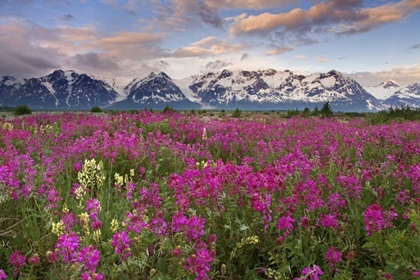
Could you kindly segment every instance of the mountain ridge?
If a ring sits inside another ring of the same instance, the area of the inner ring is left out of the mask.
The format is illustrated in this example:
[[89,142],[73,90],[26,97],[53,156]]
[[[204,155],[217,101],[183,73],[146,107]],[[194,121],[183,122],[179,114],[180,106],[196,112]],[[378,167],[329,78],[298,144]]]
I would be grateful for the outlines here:
[[167,105],[177,109],[196,109],[203,108],[226,109],[233,109],[237,107],[247,110],[272,110],[313,108],[329,101],[333,109],[337,111],[378,111],[397,104],[406,105],[420,106],[420,95],[417,91],[417,87],[411,85],[404,87],[392,80],[385,81],[373,87],[363,87],[356,81],[336,70],[332,70],[327,72],[307,75],[296,74],[289,70],[280,71],[273,69],[266,69],[253,71],[224,69],[219,71],[213,71],[191,76],[183,79],[173,79],[164,72],[152,73],[146,76],[134,78],[125,86],[116,86],[115,79],[109,84],[105,78],[101,79],[95,76],[68,70],[64,71],[60,69],[42,77],[26,79],[20,79],[8,76],[0,77],[0,105],[13,106],[25,104],[35,109],[89,109],[96,106],[112,109],[130,109],[153,108],[160,109]]

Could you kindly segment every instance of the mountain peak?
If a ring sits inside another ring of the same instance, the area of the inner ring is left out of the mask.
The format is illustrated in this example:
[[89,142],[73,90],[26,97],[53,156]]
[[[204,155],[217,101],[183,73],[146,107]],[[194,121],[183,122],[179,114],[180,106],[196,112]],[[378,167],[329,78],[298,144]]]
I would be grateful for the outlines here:
[[221,74],[217,77],[220,79],[226,78],[232,76],[233,73],[229,70],[225,69],[220,73]]
[[394,88],[399,88],[400,86],[399,84],[392,80],[388,80],[386,81],[385,81],[377,85],[377,87],[382,87],[387,89]]
[[328,74],[334,76],[343,76],[342,73],[336,70],[333,69],[329,71]]

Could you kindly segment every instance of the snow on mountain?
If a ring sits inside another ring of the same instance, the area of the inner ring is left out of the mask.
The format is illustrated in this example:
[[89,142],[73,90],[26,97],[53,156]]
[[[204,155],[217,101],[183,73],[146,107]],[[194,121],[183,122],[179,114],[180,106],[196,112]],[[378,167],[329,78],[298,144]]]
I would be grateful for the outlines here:
[[2,105],[5,99],[9,98],[14,92],[20,88],[23,83],[25,83],[25,79],[17,78],[9,76],[2,76],[4,77],[0,77],[0,105]]
[[367,91],[378,99],[380,100],[384,100],[388,98],[403,87],[399,85],[399,84],[392,80],[388,80],[381,83],[375,86],[367,87],[365,88],[366,90]]
[[77,73],[72,70],[65,71],[61,70],[57,70],[48,75],[38,78],[32,78],[27,80],[18,87],[16,87],[10,95],[3,100],[4,105],[12,106],[16,106],[25,104],[34,109],[89,109],[95,106],[105,106],[115,101],[118,94],[112,87],[103,81],[95,79],[83,73]]
[[[297,109],[320,107],[328,100],[335,111],[374,111],[383,109],[389,106],[413,105],[420,106],[418,84],[402,87],[392,80],[365,89],[355,81],[334,70],[328,72],[308,75],[298,75],[288,70],[282,71],[271,69],[255,71],[237,70],[233,71],[225,69],[217,72],[210,72],[173,81],[165,72],[151,73],[145,77],[135,78],[123,87],[121,77],[112,79],[101,78],[72,71],[57,70],[47,76],[25,80],[6,76],[0,78],[0,105],[7,106],[14,106],[25,104],[35,109],[88,109],[95,106],[119,109],[163,108],[167,105],[177,109],[208,108],[229,109],[272,110]],[[374,97],[385,99],[382,103]]]
[[399,107],[403,106],[420,107],[420,83],[415,83],[401,88],[383,102],[386,106],[390,106]]
[[112,108],[134,109],[147,108],[162,108],[167,105],[177,109],[200,108],[200,105],[188,99],[181,90],[166,73],[162,72],[156,74],[153,72],[146,77],[133,79],[123,90],[127,97],[121,101],[113,103]]
[[289,71],[278,71],[271,69],[256,71],[241,71],[233,72],[226,69],[220,72],[211,72],[197,76],[193,80],[189,88],[202,102],[218,108],[233,108],[238,107],[246,109],[284,109],[320,106],[326,101],[330,101],[333,109],[344,111],[356,111],[377,110],[382,108],[377,99],[370,94],[360,85],[355,81],[334,70],[327,73],[315,74],[309,76],[297,75]]

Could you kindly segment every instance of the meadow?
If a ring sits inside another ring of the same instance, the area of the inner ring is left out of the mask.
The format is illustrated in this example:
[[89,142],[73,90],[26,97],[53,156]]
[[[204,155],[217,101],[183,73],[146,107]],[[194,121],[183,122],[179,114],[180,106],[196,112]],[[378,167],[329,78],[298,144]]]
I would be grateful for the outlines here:
[[365,117],[329,118],[295,116],[287,119],[276,114],[248,114],[234,119],[229,113],[217,116],[172,112],[152,112],[146,110],[132,113],[126,112],[111,114],[39,114],[13,118],[0,118],[0,279],[278,279],[415,279],[420,277],[420,122],[403,120],[374,124]]

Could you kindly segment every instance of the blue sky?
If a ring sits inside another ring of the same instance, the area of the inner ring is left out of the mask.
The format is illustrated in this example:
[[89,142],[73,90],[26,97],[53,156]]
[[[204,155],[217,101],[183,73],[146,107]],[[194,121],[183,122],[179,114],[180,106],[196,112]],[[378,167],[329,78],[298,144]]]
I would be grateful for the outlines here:
[[116,79],[117,83],[124,85],[134,78],[146,75],[153,71],[164,71],[175,79],[210,71],[220,71],[225,68],[252,70],[270,68],[281,70],[288,69],[297,73],[323,72],[335,69],[348,75],[365,85],[374,85],[391,78],[402,84],[420,82],[420,0],[385,1],[381,0],[301,0],[108,0],[0,0],[0,76],[33,77],[45,75],[56,69],[71,69],[109,79]]

